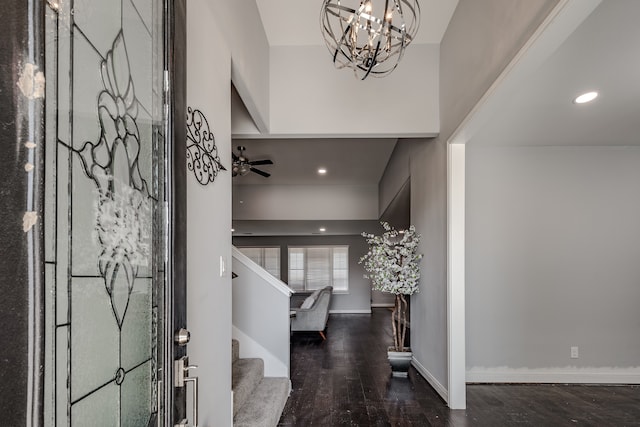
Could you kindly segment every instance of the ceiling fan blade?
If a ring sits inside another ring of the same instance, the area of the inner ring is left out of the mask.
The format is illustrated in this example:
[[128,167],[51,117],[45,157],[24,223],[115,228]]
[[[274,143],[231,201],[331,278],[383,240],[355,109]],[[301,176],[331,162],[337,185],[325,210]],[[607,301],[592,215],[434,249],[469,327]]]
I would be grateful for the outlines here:
[[272,165],[274,161],[266,159],[265,160],[261,160],[251,161],[248,163],[251,165]]
[[268,173],[258,169],[251,167],[250,169],[251,171],[260,175],[267,178],[270,177],[271,174]]
[[238,157],[234,152],[230,153],[232,154],[232,159],[235,161],[239,160],[238,159]]

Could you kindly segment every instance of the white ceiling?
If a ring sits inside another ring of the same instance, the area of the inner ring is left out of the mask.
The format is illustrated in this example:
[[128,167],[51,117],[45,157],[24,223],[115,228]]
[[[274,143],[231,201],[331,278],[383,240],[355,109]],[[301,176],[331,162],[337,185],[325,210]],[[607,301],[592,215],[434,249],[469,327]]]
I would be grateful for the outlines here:
[[[509,100],[498,107],[491,118],[470,141],[473,145],[477,144],[499,146],[549,146],[640,145],[640,26],[638,22],[640,15],[640,0],[604,0],[547,61],[517,90],[510,93]],[[588,104],[577,105],[572,102],[577,95],[594,89],[601,94],[596,100]]]
[[[324,44],[320,29],[320,12],[323,0],[256,0],[268,41],[271,46],[314,45],[320,45]],[[420,0],[421,19],[420,28],[415,43],[432,43],[439,44],[459,0]]]
[[[272,174],[268,179],[254,173],[233,178],[233,183],[239,185],[377,185],[383,173],[397,140],[390,139],[284,139],[246,140],[234,139],[234,152],[238,154],[237,145],[246,146],[245,156],[252,160],[271,159],[275,164],[255,167]],[[316,172],[321,166],[327,169],[326,175],[322,176]]]

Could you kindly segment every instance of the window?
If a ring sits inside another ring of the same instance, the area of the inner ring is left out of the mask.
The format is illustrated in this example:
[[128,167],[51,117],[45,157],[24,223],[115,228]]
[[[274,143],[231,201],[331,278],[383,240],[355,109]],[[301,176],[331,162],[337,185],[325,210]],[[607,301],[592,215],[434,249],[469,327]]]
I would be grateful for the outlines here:
[[276,278],[280,279],[280,247],[237,247],[241,252]]
[[312,247],[289,247],[288,251],[289,257],[289,286],[295,290],[315,290],[329,285],[333,286],[334,292],[348,292],[348,267],[349,263],[348,252],[348,246],[334,246],[326,247],[314,246]]

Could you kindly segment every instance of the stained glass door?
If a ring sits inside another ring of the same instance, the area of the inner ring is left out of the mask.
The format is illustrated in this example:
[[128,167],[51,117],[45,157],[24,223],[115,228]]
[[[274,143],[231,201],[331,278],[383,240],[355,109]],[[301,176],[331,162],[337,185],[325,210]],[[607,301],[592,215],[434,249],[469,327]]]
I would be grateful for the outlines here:
[[47,0],[45,21],[46,97],[45,220],[46,297],[45,306],[45,426],[145,426],[155,424],[163,411],[158,389],[158,374],[163,365],[162,343],[166,277],[165,144],[163,113],[163,2],[159,0]]

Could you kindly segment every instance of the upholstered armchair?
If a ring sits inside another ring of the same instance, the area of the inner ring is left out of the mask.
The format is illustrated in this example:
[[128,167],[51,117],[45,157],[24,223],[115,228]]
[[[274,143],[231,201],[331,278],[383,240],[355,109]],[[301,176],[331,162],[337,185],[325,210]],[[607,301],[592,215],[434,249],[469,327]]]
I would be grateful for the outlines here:
[[324,333],[327,324],[329,312],[329,308],[332,292],[332,286],[328,286],[311,292],[296,292],[291,297],[290,304],[290,308],[292,316],[291,321],[291,332],[302,331],[318,331],[323,339],[327,339]]

